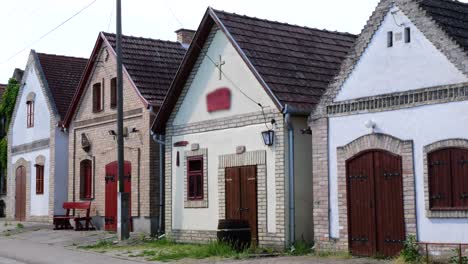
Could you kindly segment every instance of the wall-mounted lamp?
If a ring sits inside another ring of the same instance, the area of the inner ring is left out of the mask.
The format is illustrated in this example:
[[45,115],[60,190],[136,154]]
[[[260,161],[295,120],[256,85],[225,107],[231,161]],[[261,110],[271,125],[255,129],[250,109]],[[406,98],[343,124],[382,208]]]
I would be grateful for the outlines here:
[[115,131],[114,130],[110,130],[109,129],[108,134],[112,136],[116,136],[117,135]]
[[266,130],[268,131],[264,131],[261,133],[265,145],[270,146],[272,146],[274,143],[274,131],[272,130]]
[[369,120],[365,122],[365,126],[370,129],[372,129],[372,133],[376,132],[375,131],[376,126],[377,126],[375,122],[371,120]]

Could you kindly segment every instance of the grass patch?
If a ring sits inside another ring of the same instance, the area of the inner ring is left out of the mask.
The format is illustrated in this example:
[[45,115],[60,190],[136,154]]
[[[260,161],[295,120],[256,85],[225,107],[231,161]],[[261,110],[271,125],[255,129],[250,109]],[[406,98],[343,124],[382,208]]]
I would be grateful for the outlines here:
[[114,243],[112,241],[108,240],[100,240],[95,244],[83,246],[82,246],[77,247],[81,249],[92,250],[96,250],[111,249],[115,247]]
[[24,225],[20,223],[18,223],[16,227],[18,229],[23,229],[24,227]]
[[301,240],[302,241],[298,241],[291,246],[288,251],[289,254],[295,256],[301,256],[311,254],[313,251],[313,245]]
[[333,258],[344,259],[348,259],[352,258],[352,256],[349,252],[341,251],[317,251],[319,252],[314,252],[313,255],[322,258]]

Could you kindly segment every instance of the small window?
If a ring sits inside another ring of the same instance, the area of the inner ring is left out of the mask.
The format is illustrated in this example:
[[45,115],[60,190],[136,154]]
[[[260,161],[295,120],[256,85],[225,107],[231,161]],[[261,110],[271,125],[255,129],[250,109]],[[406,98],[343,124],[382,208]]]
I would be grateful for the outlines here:
[[34,126],[34,101],[27,101],[27,128],[35,127]]
[[97,83],[93,85],[93,112],[99,112],[103,110],[102,97],[102,90],[101,83]]
[[387,34],[387,47],[393,47],[393,32],[391,31],[390,30]]
[[468,179],[468,154],[468,150],[456,148],[448,148],[446,149],[438,150],[428,154],[429,189],[429,204],[431,210],[464,210],[468,209]]
[[35,166],[36,172],[36,193],[37,195],[44,194],[44,167],[45,166],[36,164]]
[[410,43],[411,41],[411,31],[409,27],[408,27],[406,28],[405,29],[404,33],[405,39],[405,43]]
[[110,106],[112,109],[116,108],[117,104],[117,80],[116,78],[112,78],[111,80],[110,87]]
[[187,159],[187,174],[188,194],[188,200],[203,200],[203,156],[198,156],[196,157],[191,157]]
[[80,162],[80,198],[83,199],[91,199],[92,197],[92,164],[91,160],[84,160]]

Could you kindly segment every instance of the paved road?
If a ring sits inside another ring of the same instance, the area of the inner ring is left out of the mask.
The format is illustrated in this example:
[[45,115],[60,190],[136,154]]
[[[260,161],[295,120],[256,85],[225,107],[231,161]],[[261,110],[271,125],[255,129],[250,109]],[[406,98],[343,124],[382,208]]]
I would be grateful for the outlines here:
[[113,258],[103,255],[90,252],[85,252],[70,250],[60,246],[57,246],[37,243],[29,241],[4,238],[0,238],[0,264],[61,264],[65,263],[70,264],[105,264],[109,263],[116,264],[121,264],[142,263]]

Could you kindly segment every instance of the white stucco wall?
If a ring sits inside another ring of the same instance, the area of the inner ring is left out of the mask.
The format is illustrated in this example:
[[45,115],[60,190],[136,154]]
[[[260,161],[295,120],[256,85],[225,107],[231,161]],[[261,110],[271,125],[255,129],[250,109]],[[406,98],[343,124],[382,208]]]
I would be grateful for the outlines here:
[[[394,7],[391,11],[398,11],[395,16],[395,21],[390,12],[387,14],[381,26],[373,37],[370,43],[352,72],[349,77],[345,82],[335,101],[339,101],[381,94],[422,88],[434,86],[468,81],[468,78],[452,65],[446,57],[440,52],[436,48],[415,26],[403,13]],[[411,43],[404,43],[404,34],[402,40],[398,41],[395,38],[398,33],[404,33],[404,27],[411,27]],[[394,35],[394,47],[387,48],[387,32],[393,31]],[[396,20],[399,24],[404,23],[402,27],[397,27]]]
[[[219,72],[207,57],[204,58],[183,103],[175,118],[174,123],[176,125],[221,118],[229,116],[257,112],[260,110],[259,106],[250,100],[237,89],[239,88],[252,99],[260,103],[265,107],[275,107],[273,102],[239,55],[222,31],[218,30],[209,48],[207,53],[215,62],[219,62],[219,54],[225,63],[222,67],[223,72],[228,76],[229,80],[223,76],[219,81]],[[207,94],[221,87],[228,87],[231,91],[231,111],[220,111],[211,113],[207,112],[206,99]]]
[[[216,230],[218,222],[219,209],[218,202],[218,159],[220,155],[236,153],[236,146],[246,146],[246,151],[267,150],[267,226],[268,232],[276,232],[276,200],[275,167],[275,147],[268,147],[264,145],[261,134],[266,128],[264,124],[260,124],[225,130],[219,130],[173,137],[171,142],[186,141],[193,143],[199,143],[201,148],[208,148],[208,188],[209,208],[199,209],[184,209],[184,181],[183,154],[185,150],[189,150],[190,146],[183,148],[174,148],[172,155],[173,189],[172,196],[173,201],[172,208],[173,229],[194,230]],[[223,33],[218,30],[215,35],[207,53],[212,58],[217,61],[220,54],[225,64],[222,68],[230,80],[223,76],[219,81],[219,71],[208,58],[204,57],[199,69],[181,105],[180,109],[176,114],[173,124],[177,125],[226,118],[251,113],[257,113],[261,111],[260,107],[240,92],[239,88],[250,97],[268,109],[276,106]],[[209,113],[207,109],[206,95],[220,87],[228,87],[231,92],[231,109]],[[181,167],[176,166],[176,151],[180,151]]]
[[[265,130],[265,125],[256,125],[252,126],[244,127],[234,129],[213,131],[204,133],[193,134],[173,137],[173,142],[182,141],[187,141],[200,144],[200,148],[208,148],[208,200],[209,208],[197,208],[193,209],[189,208],[184,208],[184,168],[183,163],[185,150],[190,150],[190,146],[183,148],[174,148],[172,155],[172,168],[173,174],[172,191],[172,209],[173,229],[192,230],[217,230],[219,210],[218,201],[218,159],[220,155],[235,154],[237,146],[246,146],[246,151],[266,150],[267,160],[267,223],[268,232],[276,232],[276,226],[275,219],[276,207],[275,178],[275,170],[274,161],[275,157],[274,148],[265,146],[260,135],[261,131]],[[176,167],[176,154],[178,150],[180,153],[180,167]],[[225,135],[229,133],[229,138]]]
[[468,126],[468,101],[443,104],[424,106],[404,110],[331,118],[329,124],[329,160],[331,196],[331,229],[333,237],[338,237],[340,229],[338,219],[337,184],[337,147],[345,145],[358,138],[371,132],[364,124],[368,120],[374,121],[377,125],[377,132],[385,133],[403,140],[414,140],[414,160],[416,184],[418,231],[420,241],[431,242],[445,242],[468,243],[468,219],[430,219],[425,216],[423,161],[423,147],[440,140],[455,138],[468,138],[467,130]]
[[[49,212],[48,213],[49,199],[49,192],[50,158],[49,154],[51,149],[47,149],[49,148],[41,150],[27,153],[19,155],[12,156],[11,163],[15,164],[18,159],[23,158],[28,161],[30,166],[29,170],[30,172],[29,178],[30,190],[30,194],[25,194],[30,197],[31,204],[30,209],[30,216],[47,216]],[[44,170],[44,193],[39,195],[36,194],[35,167],[34,168],[36,158],[41,155],[45,157]],[[13,167],[12,173],[15,172]]]
[[[27,74],[25,81],[24,79],[25,84],[22,88],[20,101],[18,101],[17,110],[14,120],[12,120],[13,124],[12,143],[11,141],[12,146],[20,145],[43,139],[49,138],[51,129],[50,128],[51,124],[50,120],[51,116],[46,102],[46,98],[43,93],[40,81],[37,74],[37,70],[33,67],[29,67],[29,72]],[[30,128],[27,128],[27,104],[26,106],[27,97],[30,92],[34,92],[36,95],[34,104],[35,108],[34,117],[34,127]]]
[[55,128],[55,175],[55,183],[54,208],[54,214],[64,214],[63,203],[68,200],[68,144],[69,138],[67,133],[63,132],[58,128]]

